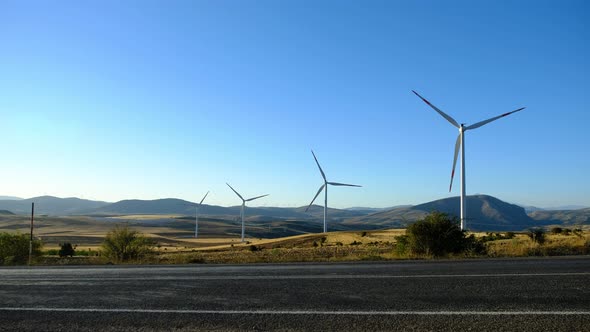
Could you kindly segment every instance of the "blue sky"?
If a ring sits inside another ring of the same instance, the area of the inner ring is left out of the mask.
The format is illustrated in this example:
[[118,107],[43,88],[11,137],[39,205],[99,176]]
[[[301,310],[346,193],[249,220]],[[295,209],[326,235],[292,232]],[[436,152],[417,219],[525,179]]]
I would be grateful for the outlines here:
[[447,192],[457,130],[410,92],[413,88],[460,122],[470,124],[526,105],[527,109],[466,134],[467,194],[485,193],[510,202],[540,206],[572,204],[590,205],[589,98],[590,29],[586,20],[590,7],[587,1],[110,1],[4,1],[0,2],[0,107],[2,154],[2,194],[29,197],[40,195],[71,196],[112,201],[131,198],[148,199],[174,197],[195,201],[210,189],[209,204],[236,205],[239,201],[224,183],[227,182],[246,196],[272,194],[253,205],[292,206],[307,205],[323,181],[309,151],[313,148],[330,181],[361,184],[364,188],[334,188],[329,191],[330,207],[370,206],[377,207],[420,203],[459,194],[459,182]]

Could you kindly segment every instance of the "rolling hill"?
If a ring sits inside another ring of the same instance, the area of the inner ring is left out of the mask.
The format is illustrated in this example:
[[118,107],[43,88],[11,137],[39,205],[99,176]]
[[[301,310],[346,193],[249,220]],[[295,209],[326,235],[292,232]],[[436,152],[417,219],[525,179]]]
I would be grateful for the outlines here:
[[[124,200],[114,203],[87,200],[76,198],[60,198],[49,196],[42,196],[20,200],[0,200],[0,210],[21,215],[29,215],[31,206],[31,202],[35,202],[35,211],[37,215],[63,216],[82,215],[100,217],[127,215],[163,215],[192,216],[195,212],[196,203],[180,199],[171,198],[151,200]],[[475,195],[467,197],[468,207],[468,217],[467,226],[469,230],[499,231],[504,230],[521,230],[536,226],[552,224],[577,225],[590,223],[590,208],[577,210],[560,211],[538,210],[527,214],[524,207],[507,203],[488,195]],[[459,214],[459,197],[452,197],[413,206],[400,206],[389,209],[360,208],[340,209],[329,208],[328,213],[331,230],[353,230],[403,227],[422,218],[431,211],[440,211],[455,215]],[[246,211],[246,221],[263,225],[267,225],[272,222],[284,222],[281,227],[300,231],[317,228],[323,217],[323,206],[314,205],[306,212],[306,206],[293,208],[273,207],[248,207]],[[240,206],[225,207],[205,204],[200,208],[200,215],[232,223],[238,220]]]
[[532,219],[552,224],[561,224],[565,226],[584,225],[590,225],[590,208],[584,208],[586,209],[566,210],[557,210],[549,211],[551,210],[534,211],[528,214]]
[[[525,212],[524,208],[517,205],[507,203],[491,196],[485,195],[467,196],[467,229],[477,231],[481,230],[490,231],[508,231],[521,230],[535,226],[547,225],[546,221],[532,219]],[[387,227],[403,227],[422,218],[428,213],[434,211],[438,211],[447,213],[456,216],[460,214],[460,197],[452,197],[409,207],[403,207],[371,214],[364,216],[350,219],[343,222],[346,225],[360,224]]]
[[22,200],[22,198],[13,196],[0,196],[0,200]]
[[110,203],[99,201],[95,201],[76,198],[61,198],[50,196],[41,196],[27,199],[15,200],[0,200],[0,209],[12,211],[13,213],[20,214],[30,214],[31,208],[31,203],[35,202],[35,214],[57,215],[69,215],[82,214],[92,210],[109,204]]

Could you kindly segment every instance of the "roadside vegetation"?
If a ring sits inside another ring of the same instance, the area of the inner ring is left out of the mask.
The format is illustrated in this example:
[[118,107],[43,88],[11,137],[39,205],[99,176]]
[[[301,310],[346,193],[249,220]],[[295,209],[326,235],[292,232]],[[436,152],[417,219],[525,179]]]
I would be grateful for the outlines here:
[[433,212],[423,219],[412,224],[406,229],[406,234],[396,237],[397,249],[398,254],[403,255],[411,255],[419,257],[442,257],[452,255],[465,255],[472,256],[486,254],[486,248],[482,241],[473,235],[468,236],[459,228],[459,220],[444,213],[438,212]]
[[213,250],[190,250],[172,253],[161,252],[154,257],[159,263],[166,264],[219,263],[254,263],[362,261],[413,259],[512,257],[567,255],[590,255],[590,234],[580,229],[566,229],[556,230],[552,228],[550,233],[537,228],[522,232],[506,232],[468,233],[460,231],[458,219],[442,213],[434,212],[404,230],[371,231],[361,232],[334,232],[326,235],[318,234],[302,237],[295,237],[290,241],[272,242],[259,245],[253,244]]
[[[195,242],[185,241],[156,243],[147,235],[125,225],[116,226],[108,232],[103,241],[92,246],[82,247],[71,242],[62,242],[57,246],[41,251],[41,241],[34,240],[34,264],[47,265],[97,264],[149,264],[254,263],[311,262],[364,261],[423,259],[545,256],[562,255],[590,255],[590,232],[577,228],[553,227],[548,229],[536,228],[521,232],[490,232],[468,233],[460,230],[458,219],[442,213],[434,212],[405,229],[396,229],[350,232],[332,232],[325,234],[307,234],[277,239],[254,239],[245,243],[229,240],[218,239],[210,240],[213,245],[196,247]],[[28,235],[7,233],[0,233],[0,265],[28,264]]]
[[149,258],[153,253],[153,248],[156,244],[145,236],[137,231],[131,229],[126,225],[124,226],[117,226],[107,234],[101,248],[101,254],[106,258],[119,263],[132,261],[135,262],[140,262]]
[[[4,233],[0,233],[0,265],[19,265],[28,263],[30,242],[30,236],[27,234],[22,234],[18,233],[14,234],[2,232]],[[32,247],[32,256],[35,261],[41,254],[41,243],[38,239],[34,239]]]

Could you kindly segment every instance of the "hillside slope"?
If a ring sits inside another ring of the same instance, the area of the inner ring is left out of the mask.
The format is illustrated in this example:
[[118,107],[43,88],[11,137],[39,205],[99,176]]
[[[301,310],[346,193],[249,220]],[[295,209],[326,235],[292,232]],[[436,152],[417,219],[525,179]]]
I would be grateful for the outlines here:
[[535,220],[555,224],[562,224],[566,226],[575,225],[590,225],[590,208],[584,208],[586,209],[570,210],[540,211],[536,211],[529,213],[530,217]]
[[[527,215],[522,207],[502,201],[494,197],[486,195],[467,196],[467,229],[475,231],[497,231],[522,230],[533,226],[544,225],[548,222],[534,220]],[[410,207],[403,207],[346,220],[344,224],[348,225],[353,224],[380,225],[384,227],[404,227],[422,218],[428,213],[434,211],[444,212],[454,216],[460,216],[460,197],[452,197],[422,204]]]
[[9,210],[16,214],[30,214],[31,210],[31,203],[35,202],[35,214],[60,215],[70,215],[81,214],[89,211],[109,204],[110,203],[99,201],[95,201],[76,198],[61,198],[50,196],[42,196],[33,198],[18,200],[0,200],[0,210]]

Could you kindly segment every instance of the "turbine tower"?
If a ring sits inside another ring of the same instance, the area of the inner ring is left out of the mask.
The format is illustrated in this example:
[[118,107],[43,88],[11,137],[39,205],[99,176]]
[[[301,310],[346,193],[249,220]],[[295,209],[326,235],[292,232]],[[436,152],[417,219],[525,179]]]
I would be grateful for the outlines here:
[[241,242],[244,242],[245,232],[244,216],[245,206],[246,202],[252,201],[269,195],[270,194],[267,194],[247,199],[245,199],[232,187],[227,183],[226,183],[231,190],[242,200],[241,213],[240,212],[241,220],[241,227],[242,225],[241,232]]
[[200,207],[207,196],[209,192],[210,191],[208,191],[200,202],[200,203],[197,204],[196,209],[195,229],[195,240],[198,236],[198,225],[199,211],[199,207]]
[[323,224],[323,232],[326,233],[327,231],[327,211],[328,207],[327,198],[328,185],[338,186],[361,187],[360,185],[347,184],[334,182],[328,182],[324,172],[321,167],[312,149],[312,154],[318,167],[321,174],[324,180],[324,184],[320,187],[318,191],[305,211],[307,212],[312,205],[315,200],[324,189],[325,196],[324,209]]
[[515,110],[474,124],[466,127],[463,123],[460,124],[451,117],[440,110],[412,89],[412,92],[416,95],[454,126],[459,129],[459,135],[456,141],[455,148],[449,191],[451,191],[452,187],[456,164],[459,148],[461,148],[461,192],[460,196],[461,226],[461,230],[465,230],[466,210],[465,167],[465,131],[475,129],[501,118],[524,109],[525,107],[520,108]]

